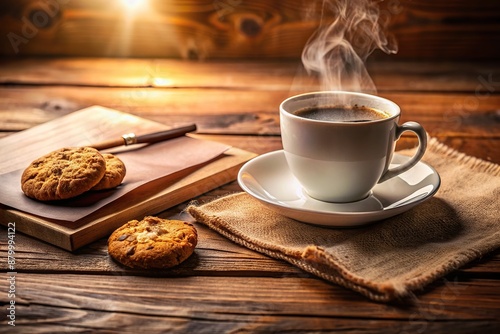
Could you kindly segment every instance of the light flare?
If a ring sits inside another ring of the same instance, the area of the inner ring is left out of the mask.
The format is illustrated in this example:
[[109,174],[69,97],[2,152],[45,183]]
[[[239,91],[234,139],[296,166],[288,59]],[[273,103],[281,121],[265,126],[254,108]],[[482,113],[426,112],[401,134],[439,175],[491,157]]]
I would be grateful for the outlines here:
[[120,0],[121,3],[124,9],[130,13],[135,12],[142,10],[145,10],[148,6],[148,1],[146,0]]

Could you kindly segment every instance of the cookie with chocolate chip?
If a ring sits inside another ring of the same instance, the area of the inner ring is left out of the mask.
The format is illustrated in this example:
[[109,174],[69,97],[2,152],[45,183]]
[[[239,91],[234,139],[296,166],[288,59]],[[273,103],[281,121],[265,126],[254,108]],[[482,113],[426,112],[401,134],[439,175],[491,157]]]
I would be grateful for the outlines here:
[[21,187],[23,192],[29,197],[42,201],[50,201],[68,199],[82,194],[98,184],[104,175],[106,170],[106,162],[104,158],[96,149],[88,147],[78,147],[74,148],[63,148],[50,153],[33,161],[24,171],[21,178]]
[[185,260],[193,253],[197,243],[197,232],[194,226],[187,222],[176,220],[170,220],[152,216],[147,216],[142,221],[134,220],[130,221],[119,228],[112,233],[108,240],[108,254],[117,261],[126,266],[133,268],[155,269],[168,268],[178,265]]
[[106,170],[104,175],[98,184],[94,186],[91,190],[103,190],[115,188],[121,184],[126,174],[126,169],[125,165],[119,158],[112,154],[108,153],[103,153],[102,155],[106,162]]

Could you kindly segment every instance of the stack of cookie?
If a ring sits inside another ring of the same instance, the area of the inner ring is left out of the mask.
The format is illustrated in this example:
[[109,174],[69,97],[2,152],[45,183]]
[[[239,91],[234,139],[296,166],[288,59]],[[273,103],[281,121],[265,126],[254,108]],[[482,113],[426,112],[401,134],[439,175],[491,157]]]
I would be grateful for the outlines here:
[[33,161],[24,171],[21,178],[21,187],[23,191],[28,197],[42,201],[51,201],[68,199],[75,197],[92,190],[101,190],[114,188],[121,184],[126,173],[126,169],[124,163],[118,158],[111,154],[102,154],[96,149],[89,147],[75,147],[73,148],[63,148],[50,153]]

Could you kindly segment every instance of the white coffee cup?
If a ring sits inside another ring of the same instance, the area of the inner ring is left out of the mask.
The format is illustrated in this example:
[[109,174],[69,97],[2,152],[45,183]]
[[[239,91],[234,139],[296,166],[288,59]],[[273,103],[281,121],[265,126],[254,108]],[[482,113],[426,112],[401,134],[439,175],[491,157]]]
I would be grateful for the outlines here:
[[[297,95],[284,100],[280,106],[280,121],[282,141],[286,159],[290,169],[308,195],[318,200],[330,202],[351,202],[361,200],[367,197],[375,185],[408,170],[416,164],[424,155],[427,144],[427,136],[422,126],[414,121],[398,125],[401,110],[397,104],[389,100],[369,94],[339,91],[324,91]],[[348,121],[332,120],[320,120],[308,118],[295,114],[301,110],[320,107],[340,106],[349,106],[366,107],[383,112],[386,116],[367,121]],[[419,146],[414,156],[404,164],[391,169],[389,167],[394,151],[396,142],[404,131],[413,131],[419,139]]]

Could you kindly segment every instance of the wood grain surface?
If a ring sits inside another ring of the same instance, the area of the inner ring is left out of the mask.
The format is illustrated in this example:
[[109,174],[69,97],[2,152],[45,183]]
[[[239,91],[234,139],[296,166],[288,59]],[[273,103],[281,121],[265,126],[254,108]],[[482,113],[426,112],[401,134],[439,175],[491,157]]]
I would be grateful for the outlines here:
[[[7,37],[0,40],[0,55],[87,56],[168,57],[189,59],[244,58],[299,58],[305,44],[321,22],[329,23],[336,19],[337,14],[326,10],[330,5],[321,6],[322,1],[291,0],[274,1],[212,0],[157,0],[141,1],[147,5],[128,12],[122,1],[76,0],[3,0],[0,4],[1,27],[0,35]],[[379,3],[379,21],[388,23],[387,34],[393,36],[399,43],[397,59],[456,60],[496,60],[500,55],[500,4],[494,0],[475,2],[464,0],[445,1],[419,0],[392,0]],[[385,54],[378,52],[377,57],[386,58]],[[336,4],[339,0],[326,3]]]
[[[500,329],[500,254],[498,250],[438,280],[408,300],[387,304],[374,303],[355,293],[312,276],[283,261],[276,260],[232,243],[206,227],[195,223],[199,233],[199,243],[193,256],[179,266],[168,270],[144,271],[125,268],[109,258],[104,237],[72,253],[18,232],[15,236],[16,248],[16,330],[21,333],[51,333],[58,332],[103,333],[131,331],[205,333],[239,332],[243,333],[266,332],[308,333],[312,332],[403,333],[495,333]],[[296,61],[218,61],[196,62],[167,59],[41,58],[0,60],[0,136],[5,137],[95,104],[117,109],[170,126],[194,122],[199,125],[197,137],[218,141],[259,154],[280,149],[278,106],[282,99],[299,92],[319,89],[315,79],[297,76],[299,65]],[[500,65],[493,62],[388,62],[372,61],[369,68],[380,94],[397,102],[403,108],[403,121],[414,120],[422,123],[431,136],[464,153],[500,164]],[[192,199],[201,204],[241,189],[235,181]],[[189,200],[161,212],[159,216],[191,220],[183,211]],[[9,305],[7,271],[3,271],[0,283],[0,303],[4,309]],[[0,227],[0,258],[8,259],[8,236],[6,227]],[[413,146],[417,143],[412,136],[404,136],[398,143],[399,149]],[[447,8],[451,15],[461,16],[448,5],[435,3],[436,7]],[[0,333],[10,330],[4,318],[0,324]],[[411,4],[416,8],[424,2],[415,1]]]

